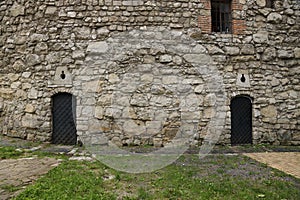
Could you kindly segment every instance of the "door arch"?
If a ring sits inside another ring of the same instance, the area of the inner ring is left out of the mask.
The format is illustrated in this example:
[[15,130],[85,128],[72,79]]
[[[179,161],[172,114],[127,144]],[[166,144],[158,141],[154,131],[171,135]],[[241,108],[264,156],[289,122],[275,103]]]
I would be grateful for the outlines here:
[[232,145],[245,144],[252,144],[252,101],[251,97],[242,95],[241,96],[237,96],[232,99],[231,102],[230,108],[231,112],[231,143]]
[[76,144],[77,140],[76,125],[75,121],[76,117],[76,98],[72,94],[66,93],[58,93],[52,96],[52,143],[55,144],[61,144],[72,145]]

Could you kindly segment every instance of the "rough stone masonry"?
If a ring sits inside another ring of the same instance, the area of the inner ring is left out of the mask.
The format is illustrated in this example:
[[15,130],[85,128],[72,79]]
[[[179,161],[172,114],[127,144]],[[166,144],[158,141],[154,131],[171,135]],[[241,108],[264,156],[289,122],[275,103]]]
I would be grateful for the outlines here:
[[[253,143],[262,143],[300,145],[300,89],[299,0],[277,0],[272,8],[267,7],[266,0],[231,0],[232,33],[221,33],[211,32],[211,0],[205,0],[45,0],[41,1],[23,0],[1,0],[0,8],[0,134],[24,138],[28,140],[51,141],[53,129],[52,124],[52,95],[62,92],[68,92],[76,96],[76,122],[77,134],[83,136],[91,134],[106,134],[111,141],[118,145],[149,145],[162,146],[171,141],[181,129],[183,124],[188,124],[186,132],[192,130],[192,144],[200,144],[208,133],[207,127],[213,118],[224,118],[224,123],[215,128],[222,131],[217,143],[230,143],[231,133],[231,114],[230,107],[231,99],[240,95],[246,95],[252,98],[252,125]],[[214,82],[217,89],[210,87]],[[216,75],[218,80],[210,79]],[[241,81],[241,75],[246,79]]]

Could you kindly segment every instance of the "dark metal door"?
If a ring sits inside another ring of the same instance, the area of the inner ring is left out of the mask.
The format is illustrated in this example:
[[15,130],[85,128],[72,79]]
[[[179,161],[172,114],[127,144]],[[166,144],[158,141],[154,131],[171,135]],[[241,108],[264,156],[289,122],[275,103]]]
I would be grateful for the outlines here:
[[72,145],[76,144],[77,140],[76,127],[75,122],[76,116],[75,112],[76,108],[76,104],[75,97],[72,95],[68,93],[58,93],[52,97],[52,127],[53,125],[52,143],[57,144],[61,144]]
[[231,104],[231,144],[235,145],[238,144],[252,144],[252,101],[250,97],[246,96],[239,96],[232,99]]

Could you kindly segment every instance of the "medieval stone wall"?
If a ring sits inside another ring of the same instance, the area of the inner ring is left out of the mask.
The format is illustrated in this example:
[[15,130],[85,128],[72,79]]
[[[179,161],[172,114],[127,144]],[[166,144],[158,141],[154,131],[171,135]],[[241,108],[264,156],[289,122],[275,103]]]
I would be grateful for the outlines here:
[[[207,127],[212,119],[224,118],[224,124],[217,124],[216,129],[221,130],[219,143],[230,143],[230,100],[237,95],[248,95],[253,98],[253,143],[300,144],[299,79],[300,75],[299,14],[299,2],[294,0],[276,1],[275,8],[267,8],[264,0],[233,0],[233,34],[211,33],[209,17],[210,9],[209,0],[154,1],[134,0],[46,0],[42,1],[4,0],[0,3],[0,112],[1,134],[33,140],[50,141],[52,133],[51,96],[59,92],[69,92],[77,97],[76,121],[78,134],[83,136],[96,132],[106,133],[113,142],[119,145],[131,145],[152,144],[160,146],[170,142],[184,124],[184,131],[192,130],[193,144],[201,143],[209,131]],[[66,76],[65,80],[59,77],[63,70]],[[245,82],[240,81],[242,73],[246,78]],[[214,88],[213,81],[220,85]],[[210,77],[218,77],[216,81]],[[196,128],[189,128],[196,124]]]

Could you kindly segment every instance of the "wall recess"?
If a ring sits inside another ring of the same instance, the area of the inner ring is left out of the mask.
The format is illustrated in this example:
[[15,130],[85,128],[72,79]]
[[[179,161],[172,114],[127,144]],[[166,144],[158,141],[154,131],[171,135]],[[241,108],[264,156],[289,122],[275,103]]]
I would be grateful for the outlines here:
[[237,75],[236,85],[242,87],[251,87],[250,82],[250,77],[246,71],[240,71]]
[[72,87],[72,74],[68,71],[67,67],[57,67],[55,72],[54,79],[49,81],[48,83],[48,87],[57,87],[61,86],[68,87]]

